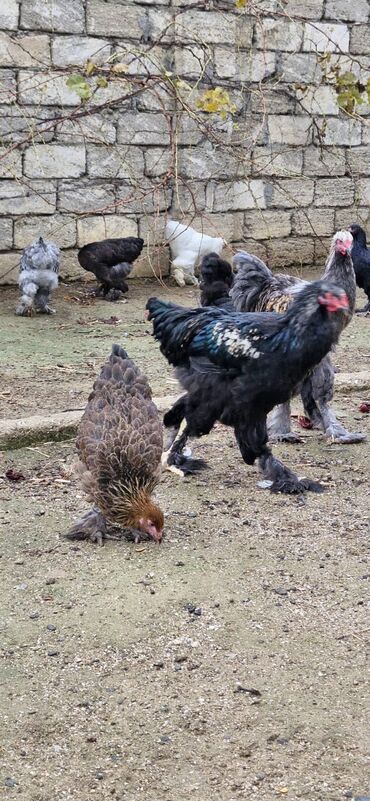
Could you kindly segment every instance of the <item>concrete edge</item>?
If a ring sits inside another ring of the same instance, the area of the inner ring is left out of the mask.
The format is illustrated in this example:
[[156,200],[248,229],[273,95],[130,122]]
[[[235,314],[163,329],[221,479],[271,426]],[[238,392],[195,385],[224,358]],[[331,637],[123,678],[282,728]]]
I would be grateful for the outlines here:
[[[48,416],[41,416],[37,415],[25,418],[15,419],[7,419],[0,421],[0,450],[16,449],[47,441],[62,441],[75,437],[84,409],[58,413]],[[178,395],[153,398],[158,410],[162,412],[169,408],[177,400]]]
[[[58,413],[48,416],[33,416],[16,420],[6,420],[0,421],[0,450],[15,449],[46,441],[62,441],[72,438],[76,433],[84,409]],[[340,373],[335,376],[335,393],[363,392],[370,391],[370,371],[363,371],[355,373]],[[178,394],[153,398],[160,412],[164,412],[177,400]]]

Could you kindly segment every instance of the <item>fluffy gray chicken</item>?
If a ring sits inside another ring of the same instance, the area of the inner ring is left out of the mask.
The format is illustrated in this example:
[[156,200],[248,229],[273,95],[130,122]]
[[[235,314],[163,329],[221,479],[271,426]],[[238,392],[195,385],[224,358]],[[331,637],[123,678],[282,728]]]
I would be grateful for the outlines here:
[[23,316],[30,316],[34,312],[46,314],[52,314],[56,312],[48,304],[51,291],[57,288],[60,256],[60,249],[52,242],[40,237],[24,250],[20,262],[20,272],[18,282],[22,293],[16,308],[16,315]]
[[[235,310],[243,312],[259,311],[284,313],[292,302],[296,294],[307,286],[307,282],[293,276],[282,274],[272,274],[263,261],[248,253],[240,252],[233,259],[234,264],[238,269],[230,294]],[[365,435],[347,431],[337,419],[329,404],[333,398],[334,388],[334,370],[329,353],[304,379],[299,388],[305,410],[306,418],[302,418],[301,426],[319,428],[332,440],[343,444],[360,442],[365,439]],[[322,279],[333,282],[344,289],[349,299],[351,316],[343,316],[343,328],[347,325],[354,311],[356,288],[355,276],[350,251],[352,244],[352,237],[349,231],[338,231],[334,236]],[[294,442],[298,439],[291,429],[289,400],[286,403],[276,406],[269,419],[269,434],[271,439]]]

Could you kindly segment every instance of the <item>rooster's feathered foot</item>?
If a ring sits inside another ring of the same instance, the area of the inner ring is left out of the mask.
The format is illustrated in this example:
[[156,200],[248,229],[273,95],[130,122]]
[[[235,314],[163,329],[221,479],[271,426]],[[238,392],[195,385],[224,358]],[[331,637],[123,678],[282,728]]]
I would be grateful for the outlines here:
[[259,458],[259,466],[267,485],[272,493],[276,493],[280,492],[286,494],[300,494],[306,491],[310,491],[318,493],[324,492],[324,487],[319,483],[306,478],[300,478],[270,453],[267,453]]
[[350,432],[340,426],[340,431],[335,429],[333,430],[329,429],[324,432],[328,438],[330,442],[340,444],[353,444],[360,443],[366,440],[366,435],[361,433]]
[[[163,468],[170,471],[181,477],[189,474],[193,474],[209,467],[203,459],[195,459],[191,458],[191,450],[186,445],[189,435],[189,431],[185,420],[182,420],[182,424],[174,426],[169,434],[167,445],[167,449],[162,455],[161,463]],[[169,419],[172,409],[164,418],[165,425]],[[182,399],[176,404],[180,406]]]
[[325,404],[321,404],[320,408],[322,423],[322,427],[326,436],[332,443],[345,444],[353,444],[361,442],[366,439],[366,435],[361,433],[354,432],[352,433],[345,429],[337,419],[333,411]]

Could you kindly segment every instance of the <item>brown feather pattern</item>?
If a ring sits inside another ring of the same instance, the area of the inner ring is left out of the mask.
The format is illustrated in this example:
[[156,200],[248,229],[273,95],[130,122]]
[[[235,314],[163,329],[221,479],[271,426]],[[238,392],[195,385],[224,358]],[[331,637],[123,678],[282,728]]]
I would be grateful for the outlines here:
[[156,407],[152,400],[151,390],[147,380],[122,348],[114,344],[112,353],[95,382],[78,430],[77,447],[79,458],[78,470],[84,490],[92,501],[110,522],[123,526],[138,526],[139,518],[149,518],[163,525],[162,511],[149,498],[159,478],[163,439],[162,424]]
[[279,313],[285,313],[290,305],[292,301],[292,295],[282,295],[277,292],[275,297],[272,292],[270,296],[266,301],[261,303],[261,308],[258,309],[258,311],[274,312]]

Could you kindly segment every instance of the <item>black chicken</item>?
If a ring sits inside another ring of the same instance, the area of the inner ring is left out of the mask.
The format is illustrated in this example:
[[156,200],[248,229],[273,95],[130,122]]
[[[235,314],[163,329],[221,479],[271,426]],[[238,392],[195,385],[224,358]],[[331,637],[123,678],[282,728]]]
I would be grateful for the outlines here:
[[101,295],[107,300],[115,301],[121,298],[123,293],[128,292],[128,286],[125,279],[131,271],[133,262],[138,258],[143,248],[144,243],[143,239],[135,237],[128,237],[124,238],[108,239],[88,244],[81,248],[78,253],[78,259],[81,266],[86,270],[94,273],[99,283],[96,294]]
[[359,287],[364,290],[365,294],[367,295],[368,301],[362,309],[356,310],[357,313],[362,314],[370,312],[370,250],[367,246],[366,234],[363,228],[356,224],[352,224],[349,229],[353,237],[353,242],[351,254],[356,277],[356,282]]
[[229,295],[230,289],[233,283],[233,274],[231,266],[228,262],[220,258],[216,253],[212,252],[203,258],[200,269],[201,279],[200,284],[201,294],[200,301],[202,306],[214,306],[233,311],[233,305]]
[[[284,314],[266,313],[237,314],[213,308],[187,309],[153,298],[148,301],[149,319],[153,320],[154,336],[161,342],[161,350],[169,362],[177,368],[176,375],[186,392],[165,416],[164,425],[172,430],[168,461],[174,464],[180,456],[180,465],[184,464],[184,450],[188,437],[209,434],[217,420],[233,428],[244,461],[251,465],[257,459],[264,478],[271,482],[271,490],[275,492],[294,493],[306,490],[321,491],[321,486],[307,479],[300,479],[272,455],[267,445],[266,415],[276,405],[288,400],[297,385],[311,368],[320,361],[338,339],[343,326],[343,313],[349,313],[348,298],[343,290],[328,282],[318,281],[304,287]],[[176,440],[180,424],[185,416],[186,428]]]

